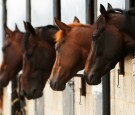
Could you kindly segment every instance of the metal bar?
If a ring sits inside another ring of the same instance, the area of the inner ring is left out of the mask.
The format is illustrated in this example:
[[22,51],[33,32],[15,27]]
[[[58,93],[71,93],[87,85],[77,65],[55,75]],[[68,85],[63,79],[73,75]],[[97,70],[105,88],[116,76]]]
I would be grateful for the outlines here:
[[61,20],[61,0],[53,0],[53,16],[57,18],[59,20]]
[[26,21],[31,22],[31,0],[26,0]]
[[94,22],[94,12],[95,14],[94,9],[94,0],[86,0],[86,23],[93,24]]
[[135,1],[134,0],[130,0],[130,8],[133,7],[135,7]]
[[81,94],[82,96],[86,96],[86,82],[83,77],[82,79],[81,77]]
[[3,33],[2,31],[3,43],[4,41],[5,36],[6,32],[5,34],[5,28],[7,25],[7,9],[6,4],[7,0],[2,0],[2,23],[3,25],[2,26],[3,30],[2,28]]
[[102,77],[102,88],[103,102],[103,115],[110,115],[110,73],[108,73]]
[[[2,40],[3,44],[5,40],[5,34],[6,36],[5,29],[6,25],[7,27],[7,9],[6,4],[7,0],[2,0],[2,34],[1,32],[2,36]],[[0,103],[2,108],[3,104],[3,97],[2,99],[3,95],[3,88],[0,88]]]
[[120,60],[122,61],[119,62],[119,73],[120,75],[124,75],[124,58]]

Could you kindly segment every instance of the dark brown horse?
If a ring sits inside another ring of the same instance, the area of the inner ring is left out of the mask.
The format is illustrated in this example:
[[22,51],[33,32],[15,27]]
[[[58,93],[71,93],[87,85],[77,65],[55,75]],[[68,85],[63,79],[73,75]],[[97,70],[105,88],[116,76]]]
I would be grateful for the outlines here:
[[100,10],[101,14],[98,19],[95,25],[95,28],[93,34],[91,50],[88,57],[85,68],[85,72],[87,80],[88,83],[92,85],[96,85],[100,83],[101,82],[101,78],[104,74],[108,72],[113,68],[115,67],[115,66],[121,58],[125,57],[127,54],[132,53],[135,51],[135,10],[133,9],[127,11],[119,9],[113,9],[106,11],[103,5],[100,5]]
[[23,72],[21,80],[21,87],[23,92],[28,99],[34,99],[42,96],[42,92],[47,80],[50,76],[51,71],[54,63],[56,54],[55,51],[55,42],[54,35],[58,30],[58,28],[56,26],[50,25],[40,28],[36,29],[34,29],[30,23],[26,22],[27,23],[24,23],[26,31],[26,34],[24,35],[23,50]]
[[57,90],[60,91],[65,89],[66,84],[70,79],[74,77],[76,73],[84,68],[85,62],[87,58],[91,44],[91,38],[93,30],[93,27],[89,25],[80,24],[78,19],[75,20],[76,23],[74,23],[67,25],[65,23],[58,21],[60,20],[55,19],[55,21],[57,25],[60,29],[57,33],[56,36],[56,41],[57,41],[55,49],[56,51],[56,57],[55,64],[54,64],[50,79],[50,85],[53,90]]
[[3,54],[3,58],[0,70],[0,87],[4,87],[8,85],[9,81],[15,77],[22,68],[22,59],[23,61],[22,54],[22,47],[21,49],[22,40],[24,33],[20,32],[17,26],[16,27],[15,31],[11,31],[8,27],[5,28],[6,34],[6,36],[4,44],[2,48]]

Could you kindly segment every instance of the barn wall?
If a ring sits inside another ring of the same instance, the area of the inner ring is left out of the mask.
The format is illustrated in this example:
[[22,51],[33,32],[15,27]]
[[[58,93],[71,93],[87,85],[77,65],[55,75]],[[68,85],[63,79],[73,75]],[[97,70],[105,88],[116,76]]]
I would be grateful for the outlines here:
[[118,64],[111,72],[111,111],[112,115],[127,115],[127,112],[130,115],[134,115],[135,113],[135,89],[134,91],[135,87],[135,79],[133,75],[132,74],[133,70],[133,66],[132,61],[133,57],[134,56],[130,55],[125,58],[125,75],[120,75],[119,81],[120,81],[119,89],[117,86],[118,82],[118,74],[117,72],[118,68]]
[[51,89],[49,83],[47,83],[45,88],[44,91],[44,115],[55,115],[56,114],[63,115],[63,105],[62,92],[54,91]]
[[86,85],[86,96],[82,96],[80,97],[81,80],[80,78],[79,78],[74,78],[75,85],[74,88],[75,97],[74,104],[75,114],[73,115],[84,115],[82,114],[87,115],[102,115],[102,99],[101,92],[100,94],[97,90],[97,92],[93,92],[93,87],[88,85]]

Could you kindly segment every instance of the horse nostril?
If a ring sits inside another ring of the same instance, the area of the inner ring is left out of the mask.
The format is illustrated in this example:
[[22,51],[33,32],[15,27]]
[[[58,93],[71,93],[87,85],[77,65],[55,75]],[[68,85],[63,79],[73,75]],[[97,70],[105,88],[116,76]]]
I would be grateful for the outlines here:
[[51,80],[50,83],[50,87],[53,89],[54,84]]
[[50,87],[55,90],[56,88],[57,90],[58,82],[57,81],[50,81]]
[[94,76],[92,73],[89,78],[90,82],[91,82]]
[[33,96],[36,95],[36,89],[32,89],[32,94]]

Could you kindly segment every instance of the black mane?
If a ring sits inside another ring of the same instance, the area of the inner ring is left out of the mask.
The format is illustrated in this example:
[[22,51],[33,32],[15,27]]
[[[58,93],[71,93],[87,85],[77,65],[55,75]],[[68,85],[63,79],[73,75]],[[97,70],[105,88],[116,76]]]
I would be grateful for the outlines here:
[[45,40],[46,40],[50,42],[55,42],[54,37],[55,33],[59,30],[57,26],[52,25],[49,25],[45,26],[39,27],[35,30],[37,31],[37,35],[41,34],[40,35],[39,37],[44,39]]
[[[57,26],[52,25],[48,25],[46,26],[36,27],[35,29],[36,33],[35,37],[36,36],[40,39],[38,40],[42,40],[42,39],[47,41],[48,42],[52,44],[55,44],[55,40],[54,37],[55,33],[59,30]],[[24,37],[22,43],[23,49],[22,47],[23,51],[24,51],[28,49],[29,43],[29,39],[28,39],[31,34],[29,33],[31,32],[26,32],[25,34],[24,32]]]
[[[128,15],[135,16],[135,8],[132,8],[128,10],[123,10],[118,8],[114,8],[114,9],[107,10],[108,15],[111,13],[122,14],[127,15],[130,16]],[[97,26],[102,23],[103,23],[104,19],[103,15],[100,15],[97,20],[96,22]]]

